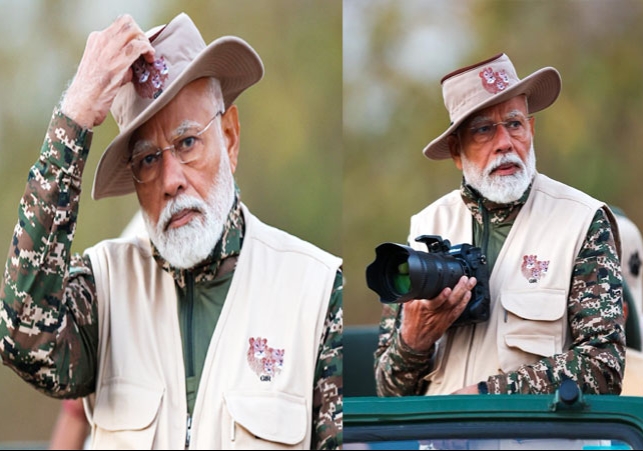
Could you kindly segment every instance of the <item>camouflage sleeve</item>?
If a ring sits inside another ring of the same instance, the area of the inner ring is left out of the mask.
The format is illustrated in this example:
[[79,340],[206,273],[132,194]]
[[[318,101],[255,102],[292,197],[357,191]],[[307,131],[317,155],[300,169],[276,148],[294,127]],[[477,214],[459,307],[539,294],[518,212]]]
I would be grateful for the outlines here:
[[572,345],[567,352],[543,359],[534,364],[520,367],[517,371],[490,377],[487,382],[490,393],[553,393],[563,379],[575,379],[584,393],[597,394],[620,394],[624,368],[625,346],[624,321],[622,303],[622,280],[620,264],[611,227],[601,208],[596,214],[580,252],[576,259],[568,304],[568,322],[571,332]]
[[342,271],[338,270],[329,302],[315,373],[315,385],[313,389],[313,417],[311,449],[323,450],[332,449],[340,449],[342,444],[343,400],[343,278]]
[[69,256],[76,223],[82,171],[89,151],[92,134],[90,130],[83,129],[56,110],[50,124],[39,158],[30,171],[25,192],[19,205],[18,218],[10,248],[0,292],[0,352],[5,363],[36,388],[53,397],[79,397],[90,393],[94,387],[98,330],[96,321],[95,286],[89,262],[78,255]]
[[399,333],[400,319],[403,308],[401,304],[389,304],[384,306],[381,320],[378,347],[375,352],[375,373],[376,389],[379,396],[399,396],[424,394],[427,384],[423,378],[430,371],[433,348],[427,352],[416,352],[403,342]]

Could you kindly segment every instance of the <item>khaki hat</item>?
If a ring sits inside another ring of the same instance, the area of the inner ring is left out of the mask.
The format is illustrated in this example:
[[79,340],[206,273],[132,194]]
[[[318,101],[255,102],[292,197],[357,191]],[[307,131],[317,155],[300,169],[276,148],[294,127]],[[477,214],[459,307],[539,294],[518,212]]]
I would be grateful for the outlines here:
[[514,67],[507,55],[503,53],[471,66],[466,67],[450,73],[441,80],[444,101],[449,114],[451,123],[445,132],[435,139],[424,148],[423,152],[426,157],[436,160],[451,158],[446,138],[454,132],[472,113],[522,94],[527,95],[529,113],[535,113],[548,107],[555,101],[561,91],[561,78],[557,70],[551,67],[541,69],[522,79],[518,78]]
[[[155,57],[161,66],[152,98],[148,97],[134,81],[121,87],[111,107],[111,112],[121,131],[105,150],[98,164],[94,180],[92,195],[94,199],[127,194],[133,192],[135,188],[131,172],[128,167],[130,137],[136,130],[172,100],[181,89],[194,80],[204,77],[216,77],[220,82],[226,109],[232,104],[239,94],[262,78],[264,71],[263,64],[259,56],[250,45],[240,38],[232,36],[220,37],[207,46],[200,33],[193,22],[185,13],[181,13],[166,25],[156,27],[146,33],[156,51]],[[144,80],[148,78],[150,74],[144,74]]]

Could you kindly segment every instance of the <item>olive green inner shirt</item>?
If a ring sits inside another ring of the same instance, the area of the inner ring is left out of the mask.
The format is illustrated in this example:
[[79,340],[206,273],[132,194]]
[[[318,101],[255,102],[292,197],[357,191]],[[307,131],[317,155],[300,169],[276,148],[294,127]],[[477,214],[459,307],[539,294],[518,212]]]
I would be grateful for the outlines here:
[[526,201],[531,190],[531,186],[527,189],[521,198],[508,204],[498,204],[485,199],[475,190],[463,183],[461,194],[464,202],[472,213],[473,235],[473,244],[481,248],[487,259],[489,273],[490,275],[503,245],[513,225],[521,207]]
[[[506,223],[496,224],[488,223],[484,225],[473,220],[473,225],[474,245],[482,248],[483,252],[486,256],[489,270],[490,275],[500,251],[513,225],[514,221],[512,220]],[[484,229],[486,226],[488,230],[488,239],[486,245],[483,242]]]
[[207,352],[211,338],[219,318],[233,277],[234,272],[229,272],[210,281],[195,284],[189,279],[185,287],[177,287],[177,295],[180,300],[179,307],[179,315],[186,375],[186,384],[188,411],[192,414],[198,389],[199,382],[203,369]]

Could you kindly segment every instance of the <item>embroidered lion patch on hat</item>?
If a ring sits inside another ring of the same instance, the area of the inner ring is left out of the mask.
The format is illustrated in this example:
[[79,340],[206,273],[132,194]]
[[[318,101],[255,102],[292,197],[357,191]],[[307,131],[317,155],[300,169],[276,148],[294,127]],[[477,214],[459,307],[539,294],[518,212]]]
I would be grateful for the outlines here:
[[162,93],[166,81],[168,77],[169,70],[163,55],[152,63],[148,63],[142,56],[136,60],[132,66],[133,76],[132,81],[138,95],[144,98],[155,99]]
[[487,67],[482,70],[479,74],[482,82],[482,86],[491,94],[496,94],[506,89],[509,85],[509,77],[505,70],[503,69],[499,71],[494,71],[491,67]]

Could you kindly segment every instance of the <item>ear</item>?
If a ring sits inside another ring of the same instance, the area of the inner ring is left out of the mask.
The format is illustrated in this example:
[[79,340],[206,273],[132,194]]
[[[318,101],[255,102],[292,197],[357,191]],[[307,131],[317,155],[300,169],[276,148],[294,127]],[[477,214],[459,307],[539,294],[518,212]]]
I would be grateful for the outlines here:
[[222,116],[221,121],[222,121],[221,128],[230,162],[231,170],[233,174],[235,173],[238,160],[238,156],[240,144],[240,125],[238,117],[238,110],[236,105],[231,105]]
[[455,135],[452,134],[447,137],[447,142],[451,156],[456,166],[460,170],[462,170],[462,164],[460,150],[461,148],[459,138]]
[[532,115],[529,119],[530,130],[531,132],[532,137],[534,136],[535,128],[535,117],[533,116]]

